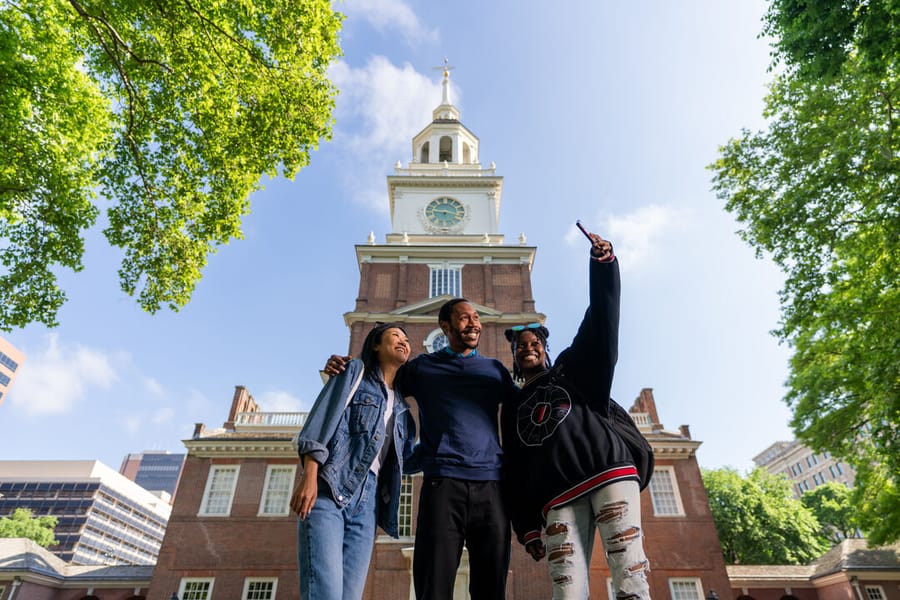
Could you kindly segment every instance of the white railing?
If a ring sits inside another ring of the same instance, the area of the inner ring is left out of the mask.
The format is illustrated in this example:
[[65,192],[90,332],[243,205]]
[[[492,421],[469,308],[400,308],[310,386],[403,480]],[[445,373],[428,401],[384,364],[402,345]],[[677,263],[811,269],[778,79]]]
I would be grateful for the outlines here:
[[304,424],[308,414],[307,412],[242,412],[237,414],[234,423],[236,429],[245,429],[249,428],[256,429],[299,429]]
[[638,412],[640,413],[629,413],[635,423],[639,429],[651,429],[653,424],[649,413]]
[[[421,166],[406,168],[394,168],[394,174],[400,176],[466,176],[473,177],[492,176],[496,175],[496,168],[482,168],[479,166],[469,166],[450,163],[445,167],[442,163],[428,163],[430,166],[425,167]],[[423,163],[412,163],[415,164],[425,164]]]

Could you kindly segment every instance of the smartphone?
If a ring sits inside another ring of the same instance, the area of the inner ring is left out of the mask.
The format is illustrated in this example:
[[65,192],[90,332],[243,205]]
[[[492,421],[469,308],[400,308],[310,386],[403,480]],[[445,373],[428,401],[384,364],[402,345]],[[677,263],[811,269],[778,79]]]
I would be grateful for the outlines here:
[[593,245],[594,241],[589,234],[589,233],[582,224],[580,220],[576,220],[576,225],[587,238],[592,245]]

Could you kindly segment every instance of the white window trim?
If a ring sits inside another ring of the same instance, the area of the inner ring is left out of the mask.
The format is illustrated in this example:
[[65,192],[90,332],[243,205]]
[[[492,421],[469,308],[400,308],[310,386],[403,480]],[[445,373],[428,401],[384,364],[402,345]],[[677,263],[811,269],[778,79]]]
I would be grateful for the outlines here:
[[242,595],[242,600],[247,600],[249,591],[249,587],[252,582],[273,582],[271,598],[273,600],[277,597],[277,591],[278,577],[248,577],[244,579]]
[[446,262],[442,263],[428,263],[429,273],[428,286],[429,298],[433,298],[442,295],[447,295],[447,293],[437,295],[433,295],[434,290],[432,287],[432,275],[435,270],[454,271],[458,272],[459,276],[459,288],[456,293],[449,295],[456,297],[463,297],[462,274],[463,267],[466,266],[462,263],[455,263]]
[[[229,517],[231,512],[235,491],[239,477],[240,469],[240,464],[223,464],[219,465],[213,464],[210,468],[202,498],[200,510],[197,516],[210,517]],[[227,509],[224,513],[207,513],[210,488],[213,480],[213,476],[216,471],[222,469],[235,469],[235,475],[232,481]]]
[[673,493],[675,498],[677,513],[671,514],[661,514],[657,513],[655,500],[653,495],[652,484],[652,478],[650,485],[651,504],[654,512],[654,517],[667,518],[677,518],[686,516],[674,467],[672,466],[661,466],[657,465],[654,470],[654,473],[665,471],[669,472],[670,480],[672,484]]
[[879,585],[862,585],[863,589],[864,599],[867,600],[870,598],[869,593],[869,589],[877,590],[879,594],[879,599],[884,600],[887,598],[883,586]]
[[701,578],[691,577],[676,577],[668,579],[668,585],[670,594],[669,598],[675,598],[674,586],[673,584],[677,582],[691,582],[695,584],[695,588],[697,592],[697,600],[704,600],[703,589]]
[[[293,487],[293,482],[296,476],[296,465],[284,464],[269,464],[267,468],[262,490],[257,517],[281,517],[290,515],[290,503],[291,491]],[[277,513],[273,512],[264,512],[266,502],[269,490],[269,486],[271,474],[274,469],[281,469],[290,470],[290,476],[291,484],[288,489],[288,494],[282,511]]]
[[215,578],[205,578],[187,577],[183,577],[180,581],[178,595],[179,598],[183,598],[185,593],[185,588],[187,583],[200,582],[209,582],[209,586],[206,600],[210,600],[212,596]]

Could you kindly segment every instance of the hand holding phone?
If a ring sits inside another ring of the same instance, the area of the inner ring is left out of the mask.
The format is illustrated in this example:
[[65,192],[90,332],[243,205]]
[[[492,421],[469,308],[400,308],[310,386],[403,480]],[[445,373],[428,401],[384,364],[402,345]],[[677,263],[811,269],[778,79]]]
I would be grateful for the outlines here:
[[594,234],[592,235],[583,225],[580,220],[576,220],[576,225],[589,241],[592,245],[591,252],[592,256],[599,258],[604,258],[612,253],[612,246],[608,241],[604,240],[598,235]]

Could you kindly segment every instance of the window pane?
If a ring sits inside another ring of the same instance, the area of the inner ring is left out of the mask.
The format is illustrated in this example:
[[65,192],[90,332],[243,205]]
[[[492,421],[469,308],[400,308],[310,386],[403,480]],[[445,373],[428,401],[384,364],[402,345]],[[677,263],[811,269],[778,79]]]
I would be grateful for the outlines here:
[[274,596],[274,591],[275,581],[271,580],[250,580],[247,584],[247,591],[244,600],[273,600]]
[[237,467],[214,467],[210,474],[210,481],[205,506],[206,508],[204,512],[207,514],[227,514],[230,508],[234,480],[237,474]]
[[675,515],[680,514],[670,471],[665,469],[657,469],[654,473],[649,486],[655,514],[660,515]]
[[292,486],[294,477],[294,468],[289,467],[271,467],[269,473],[267,490],[265,490],[262,514],[286,514],[288,511],[288,504],[292,490]]
[[868,585],[865,589],[867,600],[884,600],[885,596],[883,595],[881,587],[868,587]]
[[402,479],[399,509],[399,536],[412,536],[412,517],[413,491],[412,478],[405,474]]
[[429,297],[434,297],[446,294],[456,297],[461,296],[461,267],[432,267],[431,270]]
[[697,583],[694,581],[686,580],[670,581],[673,596],[673,600],[697,600],[700,596],[698,590]]
[[211,584],[211,580],[204,580],[200,581],[194,580],[189,580],[183,582],[183,588],[181,596],[181,600],[208,600]]

